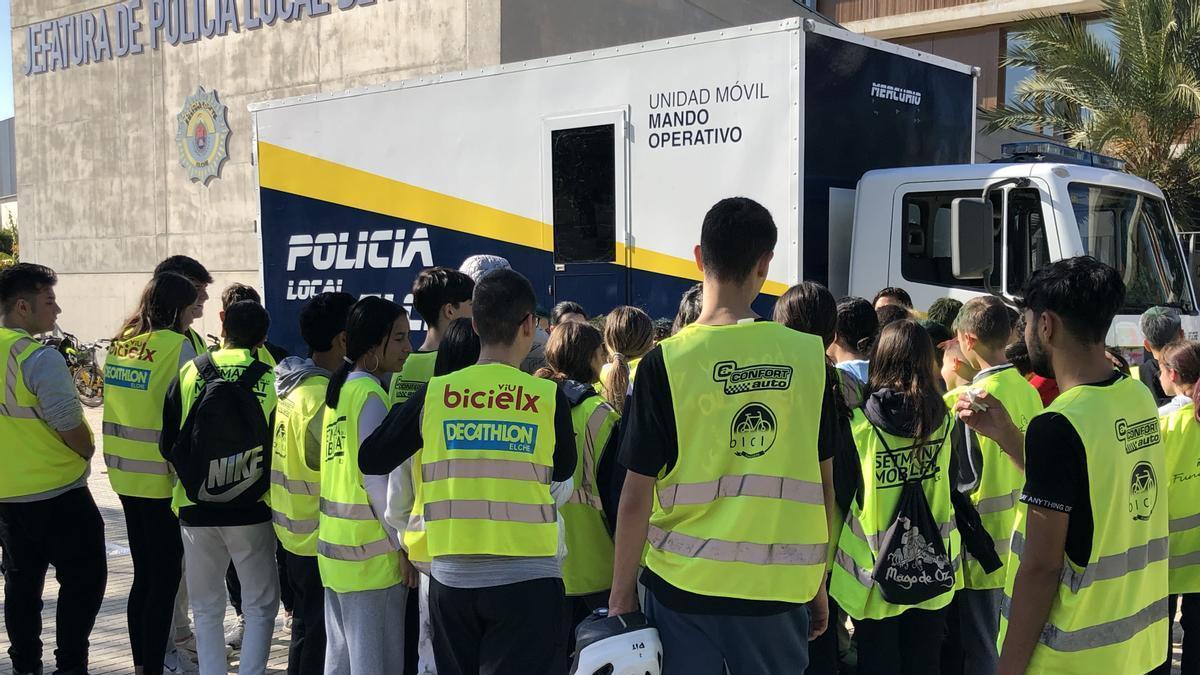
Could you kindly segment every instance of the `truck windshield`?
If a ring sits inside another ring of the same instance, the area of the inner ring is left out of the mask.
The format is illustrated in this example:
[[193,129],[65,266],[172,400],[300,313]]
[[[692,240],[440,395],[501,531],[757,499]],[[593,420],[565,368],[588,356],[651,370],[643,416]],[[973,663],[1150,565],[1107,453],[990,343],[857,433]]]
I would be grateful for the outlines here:
[[1127,291],[1122,314],[1138,314],[1155,305],[1173,306],[1190,313],[1194,309],[1186,275],[1187,269],[1180,252],[1176,235],[1162,200],[1136,192],[1080,183],[1070,183],[1069,196],[1086,253],[1113,267],[1122,275]]

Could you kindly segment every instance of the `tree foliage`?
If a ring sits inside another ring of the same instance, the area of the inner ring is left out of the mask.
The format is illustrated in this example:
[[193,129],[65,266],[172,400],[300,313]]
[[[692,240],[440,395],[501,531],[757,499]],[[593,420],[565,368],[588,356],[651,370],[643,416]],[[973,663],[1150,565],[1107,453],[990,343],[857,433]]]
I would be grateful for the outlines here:
[[1128,170],[1162,187],[1177,218],[1183,227],[1200,229],[1200,0],[1103,0],[1119,48],[1115,53],[1079,21],[1060,16],[1033,18],[1016,35],[1005,65],[1029,67],[1036,73],[1016,87],[1016,103],[981,112],[988,131],[1012,127],[1050,129],[1072,145],[1125,159]]

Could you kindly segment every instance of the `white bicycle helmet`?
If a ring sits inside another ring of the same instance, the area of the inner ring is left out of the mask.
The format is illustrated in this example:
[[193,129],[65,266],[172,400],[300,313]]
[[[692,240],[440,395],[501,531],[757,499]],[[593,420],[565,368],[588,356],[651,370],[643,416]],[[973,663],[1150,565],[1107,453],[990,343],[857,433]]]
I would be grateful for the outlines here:
[[657,629],[652,626],[641,612],[637,612],[609,618],[606,610],[600,609],[581,622],[576,631],[576,653],[570,675],[661,675],[662,648]]

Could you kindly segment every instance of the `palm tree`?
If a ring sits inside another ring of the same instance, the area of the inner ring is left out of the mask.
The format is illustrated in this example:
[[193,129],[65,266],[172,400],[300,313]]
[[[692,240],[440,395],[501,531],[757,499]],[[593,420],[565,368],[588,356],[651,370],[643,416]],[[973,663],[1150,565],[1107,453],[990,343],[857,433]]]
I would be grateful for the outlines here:
[[1016,103],[981,112],[987,132],[1016,126],[1051,130],[1072,145],[1125,159],[1129,171],[1156,183],[1164,190],[1180,225],[1200,229],[1200,0],[1103,0],[1119,48],[1114,52],[1077,20],[1056,16],[1031,19],[1016,36],[1005,65],[1029,67],[1035,73],[1016,87]]

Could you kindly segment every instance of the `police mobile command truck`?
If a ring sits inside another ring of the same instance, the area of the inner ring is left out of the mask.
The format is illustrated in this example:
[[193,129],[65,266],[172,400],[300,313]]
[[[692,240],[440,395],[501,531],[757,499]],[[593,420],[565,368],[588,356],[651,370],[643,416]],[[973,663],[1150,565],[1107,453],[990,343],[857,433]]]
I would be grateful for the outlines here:
[[972,164],[976,75],[969,66],[807,20],[794,19],[413,80],[336,94],[312,95],[253,105],[265,300],[275,317],[273,341],[298,348],[295,318],[305,299],[325,290],[382,295],[405,303],[415,273],[431,265],[457,266],[469,254],[503,255],[533,282],[542,304],[575,299],[596,315],[622,304],[642,305],[653,316],[673,316],[681,293],[699,277],[691,254],[705,210],[724,196],[745,195],[767,205],[781,229],[759,310],[768,311],[774,296],[802,279],[823,281],[836,293],[871,297],[881,286],[904,286],[920,307],[944,295],[964,300],[987,291],[1012,296],[1034,268],[1061,258],[1090,253],[1120,270],[1131,291],[1109,342],[1140,346],[1136,315],[1151,305],[1178,305],[1190,337],[1199,329],[1193,291],[1162,192],[1109,160],[1049,144],[1013,148],[1004,163]]

